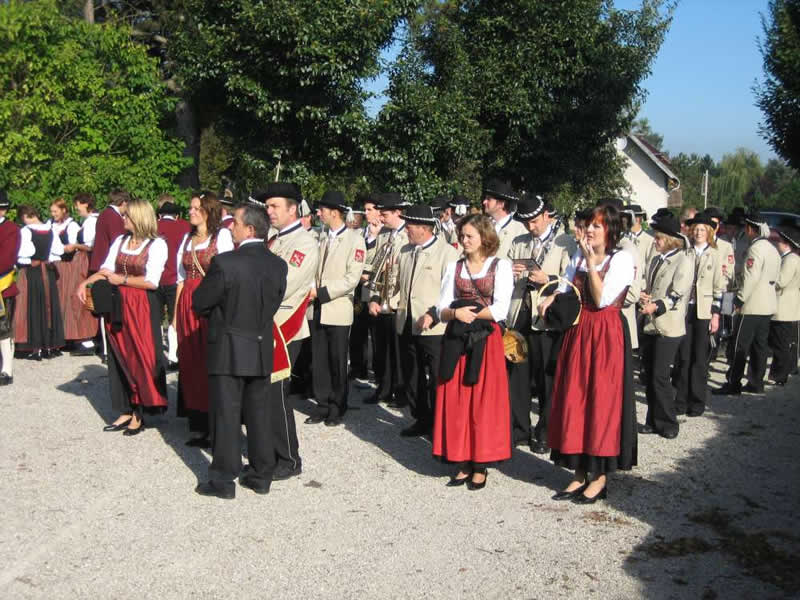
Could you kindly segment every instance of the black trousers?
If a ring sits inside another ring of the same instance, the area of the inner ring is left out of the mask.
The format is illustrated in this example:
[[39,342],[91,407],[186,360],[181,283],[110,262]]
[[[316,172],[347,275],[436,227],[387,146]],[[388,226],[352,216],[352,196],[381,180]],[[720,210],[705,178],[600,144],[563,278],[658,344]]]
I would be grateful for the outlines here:
[[[312,352],[312,344],[311,337],[307,337],[300,342],[300,348],[297,360],[292,362],[292,374],[290,388],[291,394],[298,394],[307,397],[311,396],[313,393],[311,382]],[[309,327],[311,327],[311,321],[309,320]]]
[[709,339],[709,320],[697,318],[696,304],[692,304],[687,308],[686,325],[686,334],[682,339],[677,354],[675,365],[675,372],[676,376],[674,382],[676,390],[675,407],[678,415],[684,414],[688,412],[694,415],[698,415],[704,412],[709,391],[708,384],[708,373]]
[[726,344],[726,358],[729,368],[726,378],[730,381],[730,369],[734,362],[735,351],[738,331],[741,325],[742,315],[738,313],[736,313],[730,317],[731,321],[731,332]]
[[271,432],[271,412],[268,399],[269,387],[269,377],[243,377],[224,375],[209,375],[210,412],[213,429],[213,459],[209,469],[209,478],[218,489],[234,488],[233,480],[238,477],[242,469],[241,440],[241,423],[245,424],[247,432],[248,459],[250,466],[249,475],[255,483],[269,487],[275,465],[275,457]]
[[734,339],[733,360],[728,372],[728,381],[735,387],[739,387],[745,370],[745,366],[749,358],[748,380],[750,384],[758,388],[762,388],[767,362],[769,350],[768,342],[771,317],[767,315],[741,315],[738,324]]
[[380,402],[389,402],[393,396],[403,398],[402,392],[404,380],[402,376],[399,345],[399,337],[396,333],[395,326],[395,314],[380,314],[376,317],[374,341],[374,368],[378,386],[377,396]]
[[794,321],[770,321],[770,328],[768,341],[773,357],[769,378],[776,382],[786,382],[788,376],[796,370],[798,362],[798,330],[800,326],[800,322]]
[[176,305],[177,284],[170,285],[161,285],[156,289],[157,296],[161,304],[162,315],[163,313],[163,307],[166,306],[168,323],[171,324],[174,316]]
[[311,327],[312,351],[312,379],[314,395],[318,405],[319,416],[327,418],[337,418],[343,416],[347,409],[348,391],[347,362],[349,326],[326,325],[320,324],[320,308],[319,303],[315,301],[315,312]]
[[528,335],[530,369],[534,389],[538,398],[539,408],[538,414],[539,418],[534,429],[534,436],[537,441],[547,441],[547,431],[552,400],[553,374],[548,367],[552,358],[553,349],[558,336],[557,332],[535,331]]
[[681,338],[645,334],[639,339],[643,366],[647,378],[646,395],[648,407],[646,424],[652,427],[659,433],[677,433],[679,428],[676,412],[674,392],[670,378],[671,370]]
[[399,342],[402,360],[402,367],[406,382],[405,389],[405,395],[412,417],[423,427],[431,428],[433,423],[442,341],[442,336],[411,335],[411,323],[409,319]]
[[[509,392],[511,404],[511,425],[513,442],[529,441],[531,436],[531,399],[533,395],[529,359],[519,363],[507,362],[507,367],[509,386]],[[528,342],[530,348],[530,340]]]
[[[368,345],[371,319],[366,303],[357,301],[354,313],[354,318],[350,333],[349,349],[350,351],[350,368],[351,374],[354,378],[365,379],[368,377]],[[360,285],[356,289],[356,298],[360,297]]]
[[[299,445],[293,408],[290,399],[291,377],[269,385],[269,404],[272,411],[271,417],[273,444],[276,458],[276,468],[294,470],[301,466],[301,459],[299,455]],[[287,347],[291,364],[294,365],[300,352],[302,340],[296,340],[289,343]]]

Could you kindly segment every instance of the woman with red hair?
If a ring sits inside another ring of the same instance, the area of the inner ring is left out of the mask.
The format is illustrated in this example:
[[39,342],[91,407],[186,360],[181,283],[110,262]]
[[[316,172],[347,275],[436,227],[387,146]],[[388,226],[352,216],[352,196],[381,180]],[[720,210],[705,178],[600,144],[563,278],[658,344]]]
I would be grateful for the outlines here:
[[[617,247],[621,232],[620,211],[607,203],[597,207],[586,219],[585,234],[577,236],[579,248],[567,268],[565,275],[580,291],[582,308],[578,324],[566,331],[555,371],[551,414],[548,430],[548,444],[551,448],[551,459],[557,465],[574,471],[573,479],[566,488],[553,496],[554,500],[569,500],[581,504],[593,503],[607,496],[607,474],[618,469],[627,470],[637,464],[636,418],[632,376],[630,335],[621,309],[634,275],[634,261],[631,255]],[[542,317],[559,293],[570,293],[565,283],[539,306]]]

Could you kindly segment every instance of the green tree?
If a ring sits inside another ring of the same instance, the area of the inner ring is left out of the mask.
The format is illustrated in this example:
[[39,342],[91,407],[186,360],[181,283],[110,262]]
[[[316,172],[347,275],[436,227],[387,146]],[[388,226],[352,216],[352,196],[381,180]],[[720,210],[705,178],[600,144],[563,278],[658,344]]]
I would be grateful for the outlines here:
[[673,169],[680,178],[683,203],[684,206],[692,206],[698,208],[702,208],[704,204],[703,193],[703,174],[708,170],[709,174],[709,196],[708,203],[713,204],[711,193],[715,188],[719,174],[719,169],[710,155],[701,156],[695,153],[687,154],[681,152],[669,159]]
[[663,152],[663,136],[653,130],[648,118],[640,118],[633,122],[631,133],[645,139],[650,145]]
[[182,156],[182,143],[166,135],[163,119],[170,113],[173,104],[160,80],[156,64],[143,48],[132,43],[127,28],[109,25],[93,26],[84,21],[61,16],[55,1],[22,2],[12,1],[0,7],[0,46],[4,48],[0,75],[0,185],[8,187],[13,203],[33,203],[43,208],[57,197],[88,191],[102,199],[111,187],[122,186],[150,200],[163,191],[179,192],[172,180],[187,162]]
[[739,148],[736,152],[724,155],[719,164],[719,175],[709,187],[709,203],[723,208],[730,209],[736,206],[751,206],[758,207],[762,199],[758,197],[757,191],[758,185],[764,173],[764,167],[761,163],[759,156],[754,152],[744,148]]
[[371,170],[420,199],[457,181],[465,187],[491,173],[507,176],[518,185],[545,192],[569,186],[575,196],[618,190],[622,182],[620,161],[611,142],[622,132],[628,131],[643,93],[641,86],[671,20],[671,9],[658,0],[646,0],[639,11],[617,11],[610,2],[600,0],[491,2],[475,0],[447,1],[430,0],[410,23],[399,62],[392,70],[388,101],[377,119],[375,142],[369,157],[375,165]]
[[755,87],[756,102],[766,118],[760,132],[776,152],[794,168],[800,168],[800,0],[770,0],[768,7],[768,16],[762,15],[762,25],[764,36],[760,43],[760,48],[764,62],[765,80]]

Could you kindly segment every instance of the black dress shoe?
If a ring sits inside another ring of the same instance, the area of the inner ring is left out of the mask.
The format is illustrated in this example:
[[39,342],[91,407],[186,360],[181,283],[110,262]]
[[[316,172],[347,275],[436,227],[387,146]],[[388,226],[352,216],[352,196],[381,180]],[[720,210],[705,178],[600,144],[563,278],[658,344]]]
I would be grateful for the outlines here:
[[276,469],[272,476],[273,481],[277,481],[286,480],[298,476],[302,473],[302,468],[299,464],[296,468],[292,469],[284,467]]
[[669,430],[671,431],[660,432],[659,435],[664,438],[667,439],[674,439],[678,437],[678,430]]
[[257,481],[248,476],[244,476],[239,478],[239,484],[251,490],[260,495],[268,494],[270,489],[270,485],[265,483],[261,481]]
[[431,428],[416,422],[410,426],[400,431],[400,435],[403,437],[418,437],[431,434]]
[[196,447],[206,449],[211,449],[211,442],[209,437],[203,436],[205,437],[198,437],[189,439],[185,444],[188,447]]
[[179,370],[179,362],[169,361],[167,367],[167,371],[170,372],[174,372]]
[[593,504],[598,500],[607,498],[607,486],[604,486],[602,490],[592,497],[588,497],[583,493],[572,499],[572,503],[584,505]]
[[47,350],[47,355],[43,357],[49,359],[56,358],[62,356],[62,354],[61,350],[57,349],[52,349],[48,351]]
[[0,373],[0,386],[4,386],[13,384],[13,377],[5,373]]
[[787,379],[782,379],[784,380],[776,380],[772,383],[774,383],[774,385],[782,387],[786,385],[787,381]]
[[477,470],[473,472],[473,476],[476,473],[484,475],[484,479],[481,483],[476,483],[470,478],[467,482],[467,488],[470,490],[475,491],[483,489],[485,487],[488,480],[488,471],[484,469],[485,470]]
[[306,424],[318,424],[324,422],[327,418],[319,415],[313,415],[308,417],[304,420],[305,425]]
[[725,383],[719,388],[711,390],[712,395],[740,395],[743,389],[739,386],[735,386],[729,383]]
[[549,447],[546,442],[542,440],[538,440],[532,437],[529,442],[529,447],[532,452],[538,454],[545,454],[549,452]]
[[653,434],[658,433],[653,427],[647,424],[643,424],[638,427],[638,432],[641,434]]
[[748,383],[742,388],[742,392],[757,394],[764,394],[764,389],[763,385],[759,386],[749,383]]
[[103,432],[114,432],[121,431],[127,429],[127,426],[131,419],[129,419],[119,424],[109,424],[103,427]]
[[703,415],[704,414],[704,410],[700,410],[692,409],[693,410],[689,410],[686,414],[687,417],[699,417]]
[[585,490],[588,486],[588,483],[584,483],[584,484],[574,490],[570,491],[563,490],[556,493],[552,498],[553,500],[560,501],[571,500],[581,495]]
[[329,427],[339,426],[342,422],[342,421],[341,417],[337,416],[329,416],[324,420],[324,424]]
[[205,482],[197,485],[195,489],[195,492],[203,496],[216,497],[222,499],[235,499],[235,487],[221,489],[217,487],[210,482]]

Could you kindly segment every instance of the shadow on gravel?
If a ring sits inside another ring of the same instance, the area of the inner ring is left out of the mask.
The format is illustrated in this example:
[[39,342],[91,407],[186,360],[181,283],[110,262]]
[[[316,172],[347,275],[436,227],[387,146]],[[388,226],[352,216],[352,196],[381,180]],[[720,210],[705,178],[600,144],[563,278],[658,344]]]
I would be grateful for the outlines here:
[[[608,506],[651,526],[653,530],[628,554],[623,568],[641,582],[641,597],[653,599],[682,598],[714,599],[748,597],[771,598],[796,597],[800,586],[800,530],[796,511],[800,505],[800,470],[797,465],[797,447],[800,442],[800,378],[794,377],[786,388],[768,388],[767,395],[745,395],[738,397],[712,396],[703,419],[714,419],[719,430],[704,446],[692,448],[673,465],[665,465],[663,472],[645,479],[635,471],[610,478]],[[587,514],[592,525],[623,528],[626,521],[612,522],[600,503]],[[649,447],[645,449],[640,435],[639,464],[661,460]],[[673,442],[649,436],[656,448]],[[685,419],[680,426],[688,432],[695,419]],[[603,532],[598,528],[598,541]]]

